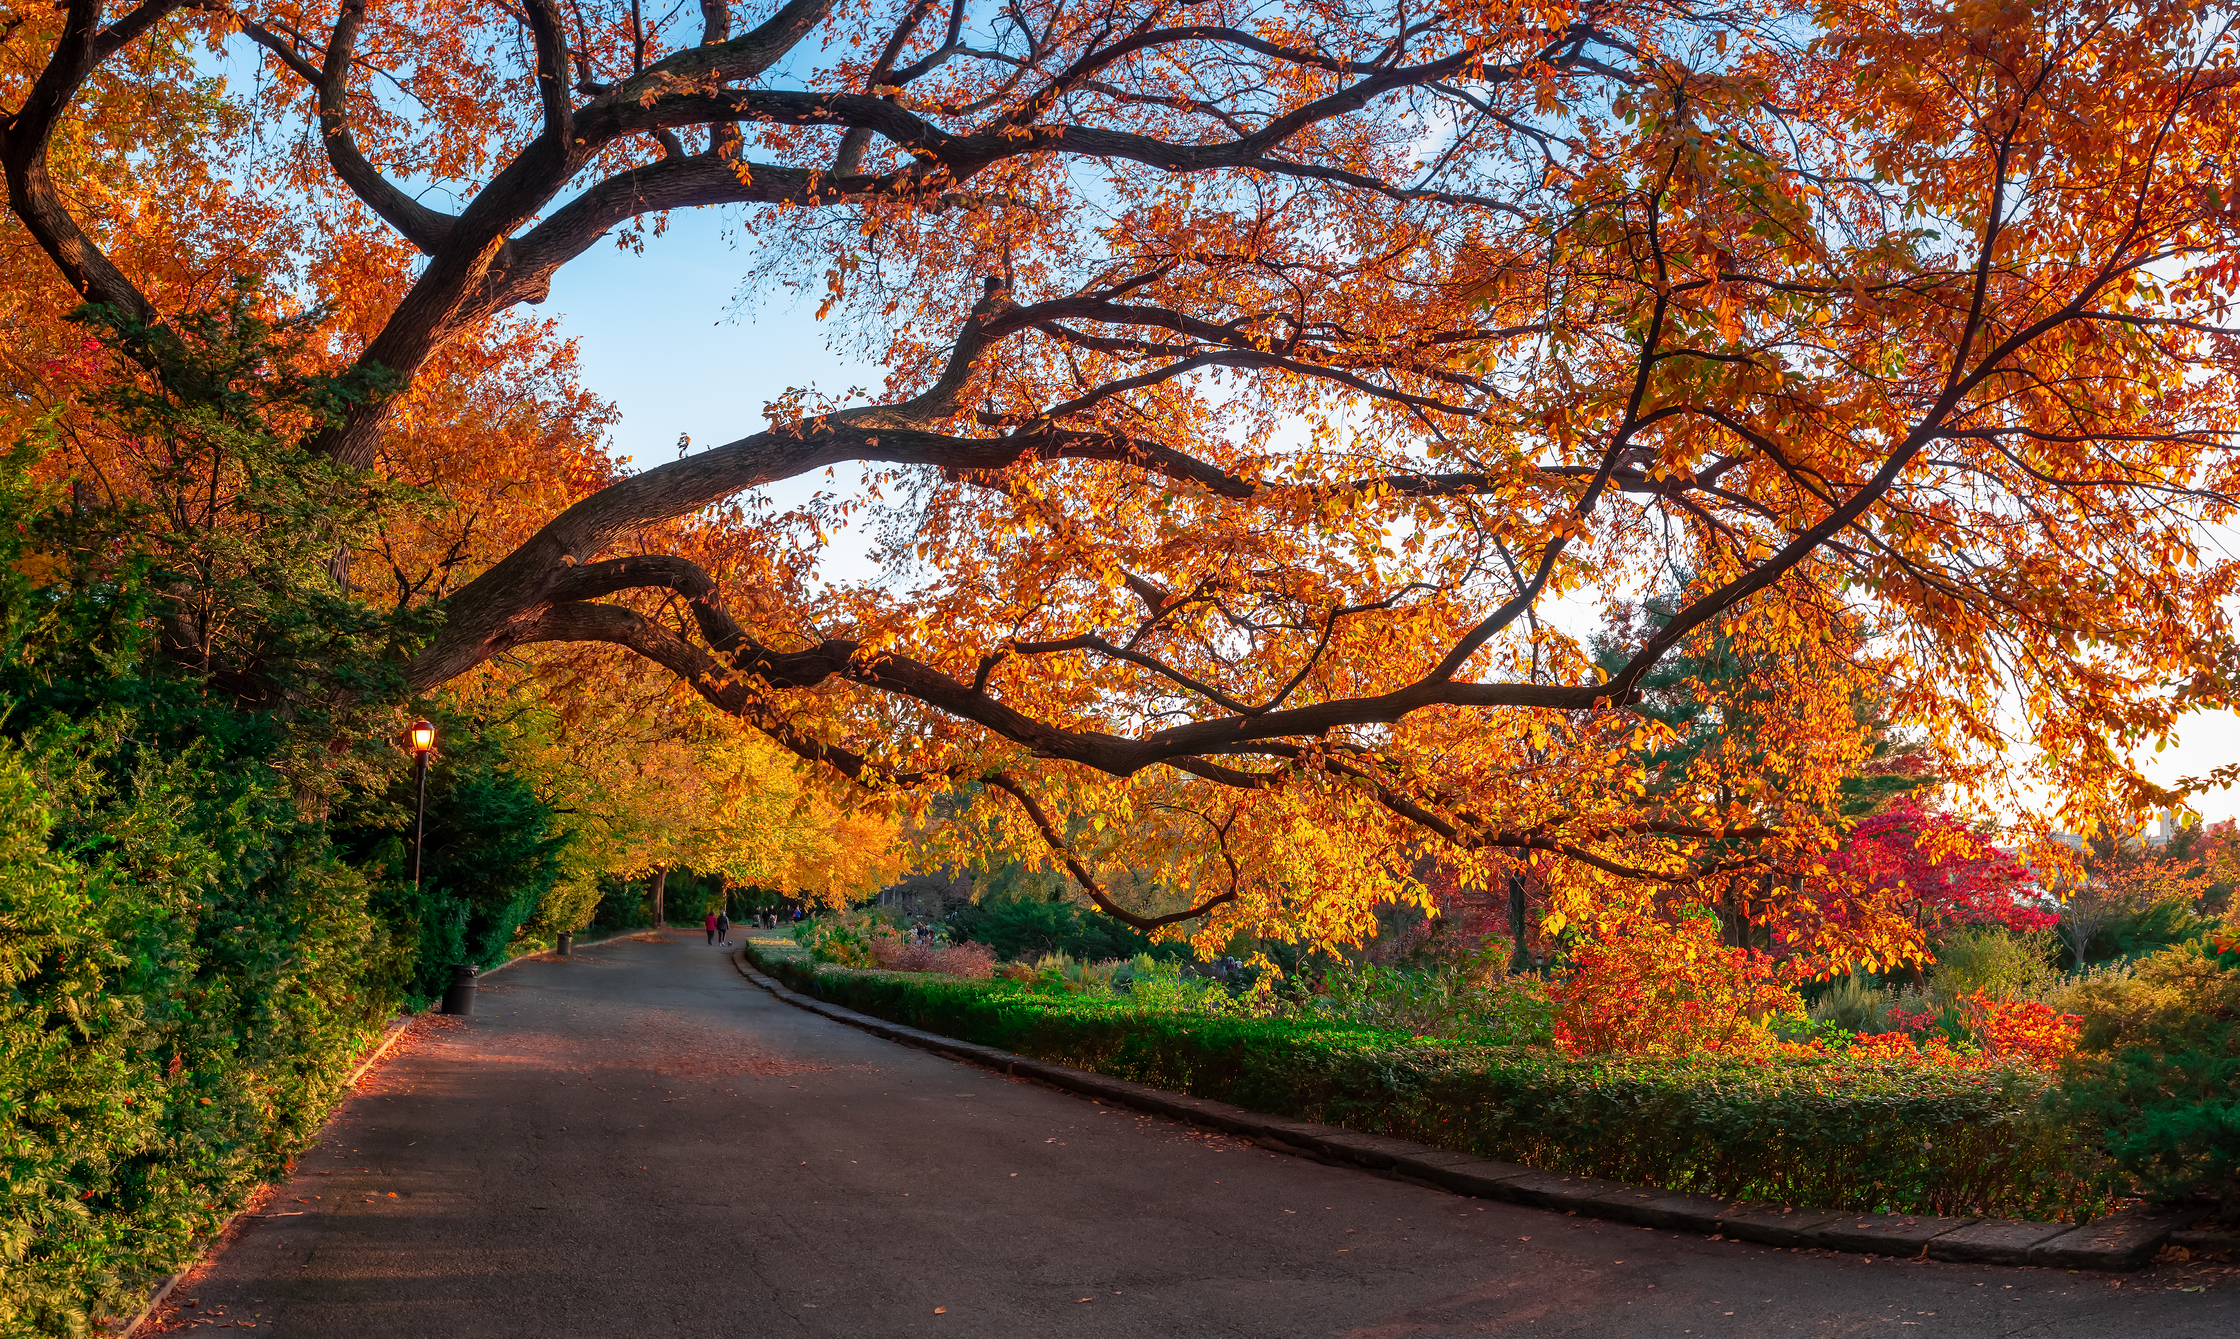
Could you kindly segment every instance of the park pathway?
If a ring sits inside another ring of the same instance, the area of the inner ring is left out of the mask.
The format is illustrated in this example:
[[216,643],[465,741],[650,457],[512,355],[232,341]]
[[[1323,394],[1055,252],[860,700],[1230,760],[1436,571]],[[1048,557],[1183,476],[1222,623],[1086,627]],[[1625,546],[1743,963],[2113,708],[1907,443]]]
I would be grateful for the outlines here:
[[525,961],[488,982],[472,1019],[428,1021],[424,1037],[367,1081],[245,1232],[177,1295],[166,1329],[250,1324],[282,1339],[478,1339],[482,1336],[1127,1336],[1899,1336],[2227,1339],[2240,1331],[2240,1285],[2230,1273],[2163,1266],[2131,1277],[1871,1260],[1688,1237],[1455,1197],[1088,1101],[876,1039],[773,1000],[694,933],[605,942],[567,959]]

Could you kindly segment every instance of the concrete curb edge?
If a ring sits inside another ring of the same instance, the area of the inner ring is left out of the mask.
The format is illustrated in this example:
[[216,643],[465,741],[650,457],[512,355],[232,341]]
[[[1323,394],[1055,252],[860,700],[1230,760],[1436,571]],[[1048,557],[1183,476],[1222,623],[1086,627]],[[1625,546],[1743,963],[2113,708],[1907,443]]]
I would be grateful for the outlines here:
[[342,1085],[345,1090],[354,1091],[358,1083],[368,1070],[385,1055],[411,1025],[424,1015],[419,1013],[397,1017],[387,1026],[382,1037],[362,1062],[355,1066]]
[[1416,1180],[1465,1197],[1485,1198],[1661,1229],[1689,1231],[1773,1245],[1968,1263],[2130,1272],[2150,1262],[2171,1236],[2207,1215],[2207,1207],[2129,1209],[2083,1226],[1980,1218],[1866,1214],[1742,1202],[1548,1172],[1384,1136],[1250,1112],[1224,1103],[1182,1095],[899,1025],[791,990],[755,967],[742,946],[731,955],[742,976],[784,1002],[898,1043],[1080,1094],[1242,1136],[1274,1150]]

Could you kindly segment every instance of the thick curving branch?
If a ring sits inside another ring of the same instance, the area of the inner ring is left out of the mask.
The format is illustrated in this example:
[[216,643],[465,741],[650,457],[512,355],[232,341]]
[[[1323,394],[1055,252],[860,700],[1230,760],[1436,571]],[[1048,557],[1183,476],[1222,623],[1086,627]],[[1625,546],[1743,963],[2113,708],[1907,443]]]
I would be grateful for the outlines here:
[[1216,907],[1237,901],[1238,893],[1234,888],[1187,910],[1154,917],[1141,916],[1115,903],[1087,870],[1047,813],[1027,789],[1008,773],[999,771],[984,776],[986,783],[1006,792],[1020,805],[1045,842],[1100,911],[1139,930],[1147,932],[1172,924],[1201,917]]
[[[563,19],[556,0],[529,0],[517,11],[533,41],[542,130],[452,217],[414,202],[367,161],[347,123],[348,77],[365,12],[362,0],[347,0],[319,64],[270,26],[235,16],[243,31],[313,89],[320,134],[336,177],[429,259],[359,361],[409,381],[448,339],[516,303],[541,301],[556,269],[622,220],[662,209],[730,202],[819,205],[881,193],[889,198],[950,199],[980,170],[1004,160],[1047,154],[1136,162],[1172,173],[1254,167],[1313,126],[1357,111],[1388,93],[1469,75],[1494,84],[1576,58],[1584,30],[1552,33],[1533,60],[1483,69],[1484,53],[1470,44],[1418,64],[1343,61],[1209,26],[1142,31],[1110,41],[1102,33],[1036,93],[980,127],[953,132],[904,107],[889,91],[815,92],[752,86],[831,15],[831,0],[794,0],[742,37],[730,37],[728,6],[708,5],[707,42],[662,59],[576,105]],[[1342,70],[1344,85],[1225,141],[1173,141],[1108,126],[1041,122],[1072,86],[1130,53],[1182,42],[1223,45],[1277,62]],[[161,316],[71,218],[47,177],[45,153],[54,125],[92,70],[186,1],[150,0],[104,30],[98,0],[72,0],[63,38],[0,142],[14,207],[73,288],[156,326]],[[896,172],[857,177],[742,163],[726,138],[704,155],[674,158],[607,177],[555,209],[553,201],[582,168],[620,138],[692,125],[727,126],[746,121],[830,128],[888,140],[912,159]],[[354,407],[311,445],[348,466],[371,463],[390,405],[383,400]]]
[[[858,641],[836,638],[790,652],[770,646],[744,632],[716,600],[714,583],[703,570],[681,558],[650,555],[583,565],[565,564],[543,586],[546,595],[535,609],[499,623],[481,636],[478,660],[532,641],[569,640],[553,632],[563,617],[599,631],[583,640],[615,641],[598,620],[626,616],[638,642],[623,643],[684,677],[707,696],[703,682],[731,688],[744,676],[781,688],[803,688],[838,679],[919,703],[971,723],[1040,755],[1126,778],[1153,766],[1207,754],[1292,753],[1290,741],[1363,725],[1390,725],[1431,706],[1530,707],[1580,711],[1613,704],[1609,686],[1462,682],[1430,676],[1390,693],[1274,710],[1258,709],[1192,722],[1134,737],[1054,725],[1020,712],[987,692],[983,675],[968,683],[926,662],[885,650],[872,655]],[[703,649],[618,607],[583,601],[633,588],[664,588],[684,596],[710,649]]]
[[349,82],[358,31],[364,19],[365,0],[347,0],[339,15],[322,62],[316,65],[286,37],[246,15],[234,15],[244,35],[271,53],[316,92],[316,118],[329,163],[337,178],[374,212],[423,253],[432,254],[445,242],[455,221],[451,216],[427,207],[390,181],[360,150],[348,117]]
[[[716,707],[762,731],[806,761],[831,767],[859,784],[876,789],[923,784],[930,774],[899,774],[877,768],[856,752],[818,740],[790,727],[754,686],[755,679],[780,687],[807,686],[835,676],[913,698],[954,714],[970,716],[955,699],[962,686],[919,663],[882,655],[877,664],[888,673],[864,672],[855,643],[829,642],[801,653],[775,654],[746,637],[712,599],[713,581],[695,565],[677,557],[641,556],[588,565],[571,574],[565,588],[573,596],[513,625],[505,639],[508,647],[544,642],[598,642],[624,647],[665,668]],[[1273,742],[1257,751],[1286,760],[1275,773],[1246,772],[1187,753],[1149,759],[1230,788],[1260,790],[1305,762],[1362,784],[1385,808],[1462,849],[1502,849],[1551,853],[1627,879],[1684,884],[1764,863],[1758,856],[1671,871],[1625,865],[1546,832],[1468,829],[1399,792],[1363,769],[1325,755],[1313,759],[1297,744]],[[978,778],[1012,796],[1080,888],[1104,913],[1144,931],[1196,918],[1237,898],[1234,889],[1181,912],[1147,918],[1113,902],[1033,795],[1009,772],[996,771]],[[644,587],[668,588],[689,598],[704,635],[737,649],[722,659],[651,619],[619,606],[589,603],[584,599]],[[1648,820],[1629,825],[1599,825],[1592,836],[1650,832],[1702,841],[1763,839],[1774,834],[1762,827],[1717,830]],[[984,723],[1017,743],[1030,740],[998,713]],[[1071,739],[1123,742],[1112,736],[1071,735]],[[1066,757],[1064,752],[1036,749],[1045,756]],[[1041,726],[1041,738],[1063,734]]]
[[105,28],[101,22],[104,7],[100,0],[70,0],[65,12],[62,35],[16,112],[0,116],[0,166],[4,166],[11,207],[66,282],[84,301],[115,307],[149,328],[161,328],[162,317],[141,291],[82,229],[63,202],[48,171],[47,152],[62,117],[98,66],[183,6],[184,0],[147,0]]

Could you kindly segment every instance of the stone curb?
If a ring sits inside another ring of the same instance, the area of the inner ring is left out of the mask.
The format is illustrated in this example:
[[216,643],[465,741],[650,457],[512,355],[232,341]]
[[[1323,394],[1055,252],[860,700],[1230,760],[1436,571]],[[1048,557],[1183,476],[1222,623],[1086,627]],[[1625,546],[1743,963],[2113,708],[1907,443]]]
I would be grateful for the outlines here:
[[343,1085],[344,1089],[354,1091],[362,1078],[391,1048],[411,1025],[425,1015],[416,1013],[392,1019],[381,1038],[362,1062],[355,1066]]
[[2085,1225],[1857,1213],[1735,1201],[1543,1171],[1379,1135],[1264,1115],[1210,1100],[1177,1094],[888,1022],[791,990],[752,965],[743,947],[732,956],[741,974],[782,1001],[885,1039],[1091,1097],[1239,1135],[1272,1149],[1417,1180],[1466,1197],[1485,1198],[1661,1229],[1688,1231],[1771,1245],[1967,1263],[2120,1271],[2140,1269],[2177,1232],[2207,1215],[2207,1207],[2131,1209]]

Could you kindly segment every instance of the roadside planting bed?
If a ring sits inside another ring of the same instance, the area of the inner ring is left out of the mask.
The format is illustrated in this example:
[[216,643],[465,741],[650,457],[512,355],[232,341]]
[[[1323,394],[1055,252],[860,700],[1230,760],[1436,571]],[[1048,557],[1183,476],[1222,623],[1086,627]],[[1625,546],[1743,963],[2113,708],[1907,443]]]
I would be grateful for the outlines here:
[[2083,1221],[2112,1207],[2109,1193],[2075,1133],[2047,1113],[2051,1079],[2026,1068],[1941,1066],[1913,1061],[1832,1056],[1805,1058],[1573,1059],[1545,1049],[1446,1042],[1330,1021],[1243,1018],[1136,1006],[1123,996],[1078,994],[1039,984],[845,968],[817,962],[789,940],[754,936],[747,950],[764,970],[795,990],[877,1018],[1071,1067],[1261,1112],[1428,1144],[1551,1171],[1728,1198],[1870,1212]]

